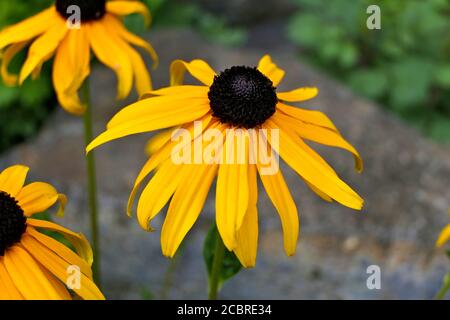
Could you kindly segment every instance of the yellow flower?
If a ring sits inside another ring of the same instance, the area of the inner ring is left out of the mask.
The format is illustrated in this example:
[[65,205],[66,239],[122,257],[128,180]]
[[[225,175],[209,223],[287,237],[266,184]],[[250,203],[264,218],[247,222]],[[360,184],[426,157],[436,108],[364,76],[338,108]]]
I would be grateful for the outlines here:
[[[276,88],[284,76],[284,71],[278,68],[267,55],[261,59],[257,68],[241,66],[230,68],[218,74],[205,62],[201,60],[186,62],[178,60],[171,64],[171,86],[145,94],[143,99],[125,108],[115,115],[108,124],[107,130],[96,138],[87,148],[88,152],[106,142],[133,134],[180,126],[185,130],[173,129],[161,133],[151,140],[147,148],[153,153],[137,178],[129,200],[128,209],[129,215],[138,188],[153,170],[154,175],[141,194],[137,208],[137,218],[143,228],[150,230],[150,222],[166,204],[170,202],[162,230],[161,241],[163,254],[171,258],[200,214],[213,180],[217,175],[216,204],[216,221],[219,232],[227,248],[235,252],[245,267],[255,266],[258,236],[257,196],[257,172],[280,217],[284,236],[284,245],[287,256],[295,253],[299,230],[298,211],[280,169],[266,174],[267,165],[279,154],[284,161],[298,173],[315,192],[328,202],[334,200],[348,207],[359,210],[363,204],[363,199],[338,177],[335,171],[311,148],[305,143],[304,139],[347,150],[355,156],[357,170],[362,170],[362,161],[356,150],[343,138],[330,120],[322,112],[300,109],[285,103],[309,100],[318,94],[317,88],[300,88],[287,92],[276,92]],[[204,157],[215,143],[220,146],[218,152],[212,152],[213,156],[230,155],[232,161],[224,163],[202,163],[201,159],[194,159],[192,163],[178,163],[174,160],[181,149],[187,152],[200,148]],[[181,85],[186,70],[204,85]],[[226,136],[208,143],[208,129],[215,129]],[[190,139],[180,146],[179,132],[191,132]],[[255,156],[257,151],[261,152],[261,147],[271,156],[267,158]],[[244,153],[241,163],[235,158],[243,149]],[[264,138],[256,141],[255,129]],[[239,128],[242,135],[231,134]],[[198,128],[197,120],[201,121],[202,128]],[[278,131],[279,143],[274,139]]]
[[[118,79],[118,100],[127,97],[132,87],[134,78],[136,88],[139,94],[151,89],[151,79],[144,62],[139,54],[131,45],[137,46],[145,49],[156,63],[158,57],[151,45],[135,35],[127,31],[119,17],[135,13],[141,13],[149,22],[150,18],[147,8],[141,3],[136,1],[76,0],[57,0],[54,5],[38,14],[12,26],[8,27],[0,32],[0,56],[2,56],[1,73],[4,82],[8,85],[22,84],[25,79],[30,76],[36,78],[40,73],[43,64],[54,55],[53,74],[53,84],[59,101],[63,108],[69,112],[78,115],[82,114],[85,109],[78,96],[78,91],[84,81],[90,73],[90,49],[94,53],[98,60],[114,71]],[[14,56],[30,44],[27,58],[18,76],[8,73],[8,66]],[[78,6],[80,15],[77,25],[76,15],[72,5]]]
[[[441,247],[450,240],[450,224],[449,224],[442,230],[436,242],[436,246],[439,247]],[[448,212],[450,216],[450,208]]]
[[[104,299],[103,295],[93,282],[91,267],[93,257],[91,247],[83,235],[75,233],[54,223],[42,220],[32,219],[33,214],[45,211],[59,200],[61,204],[60,213],[63,212],[66,199],[64,195],[58,193],[51,185],[41,182],[35,182],[24,186],[28,168],[19,164],[6,169],[0,173],[0,300],[5,299],[21,300],[26,299],[72,299],[66,286],[71,265],[77,273],[79,269],[80,280],[79,285],[72,288],[77,295],[84,299]],[[77,253],[50,237],[40,232],[41,229],[60,233],[73,245]]]

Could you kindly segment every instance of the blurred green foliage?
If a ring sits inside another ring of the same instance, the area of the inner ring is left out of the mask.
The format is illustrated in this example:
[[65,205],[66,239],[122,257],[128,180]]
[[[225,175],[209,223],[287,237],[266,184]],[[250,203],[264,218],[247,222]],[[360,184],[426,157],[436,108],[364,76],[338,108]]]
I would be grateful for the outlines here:
[[[52,89],[50,71],[47,65],[44,69],[39,79],[35,81],[27,80],[22,87],[7,88],[0,80],[0,152],[12,145],[21,141],[35,133],[48,115],[52,108],[57,104]],[[23,2],[3,1],[0,2],[0,29],[6,26],[13,24],[42,10],[50,5],[51,1],[35,0],[28,0]],[[15,58],[10,66],[11,71],[18,73],[21,65],[25,58],[25,53],[21,53]]]
[[[357,92],[380,103],[415,125],[428,135],[441,141],[450,142],[450,0],[360,0],[356,1],[344,0],[325,1],[311,0],[291,0],[298,4],[299,9],[290,20],[288,28],[289,37],[301,48],[303,54],[315,64],[351,86]],[[366,25],[366,19],[370,16],[366,12],[367,6],[377,4],[381,10],[381,30],[369,30]]]
[[[229,46],[241,45],[247,38],[247,33],[243,28],[231,27],[227,22],[226,18],[217,16],[203,9],[201,5],[194,0],[189,1],[175,0],[142,0],[149,8],[153,17],[152,27],[156,29],[160,27],[185,28],[191,28],[195,30],[208,40],[220,43]],[[137,32],[143,31],[143,25],[139,16],[130,16],[126,21],[128,27]]]

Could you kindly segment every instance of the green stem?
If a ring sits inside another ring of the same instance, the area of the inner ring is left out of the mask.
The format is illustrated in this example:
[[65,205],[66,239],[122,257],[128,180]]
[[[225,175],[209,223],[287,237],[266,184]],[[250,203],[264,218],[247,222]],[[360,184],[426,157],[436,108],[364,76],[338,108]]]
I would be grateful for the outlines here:
[[[92,267],[94,280],[100,288],[100,247],[99,242],[98,219],[98,213],[97,192],[96,179],[95,160],[94,153],[92,150],[86,157],[87,181],[88,200],[90,215],[90,221],[92,245],[94,260]],[[89,83],[88,79],[86,79],[82,87],[81,91],[86,108],[83,119],[84,119],[84,137],[86,147],[93,139],[93,128],[91,104],[90,98]]]
[[216,300],[218,296],[219,286],[220,275],[222,267],[224,257],[225,253],[225,247],[220,235],[218,235],[215,250],[212,268],[211,273],[209,291],[209,297],[208,295],[209,300]]
[[435,298],[435,299],[440,300],[441,300],[445,297],[446,293],[450,290],[450,272],[445,275],[443,280],[443,284],[441,288]]

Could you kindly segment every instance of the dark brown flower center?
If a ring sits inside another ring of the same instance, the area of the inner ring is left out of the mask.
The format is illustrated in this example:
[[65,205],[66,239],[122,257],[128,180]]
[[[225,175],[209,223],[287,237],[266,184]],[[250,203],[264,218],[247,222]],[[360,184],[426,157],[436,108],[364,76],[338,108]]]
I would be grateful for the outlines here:
[[22,209],[18,204],[16,200],[6,192],[0,191],[0,256],[3,256],[6,250],[7,249],[16,243],[19,242],[22,236],[26,229],[26,218]]
[[226,123],[238,127],[249,128],[253,128],[263,123],[274,114],[278,100],[272,81],[263,74],[256,68],[241,66],[235,66],[225,70],[216,76],[208,94],[210,102],[210,106],[213,112],[213,116],[217,117],[222,123]]
[[64,18],[68,18],[73,16],[76,11],[72,10],[71,6],[77,6],[79,9],[81,14],[80,18],[82,22],[86,22],[101,19],[106,12],[106,0],[56,0],[56,8],[59,14]]

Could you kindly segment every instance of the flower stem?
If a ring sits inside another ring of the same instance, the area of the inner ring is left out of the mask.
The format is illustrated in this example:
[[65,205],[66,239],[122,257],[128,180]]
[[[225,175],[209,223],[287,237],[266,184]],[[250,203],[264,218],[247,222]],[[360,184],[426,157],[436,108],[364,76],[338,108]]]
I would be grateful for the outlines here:
[[225,253],[225,247],[221,237],[218,234],[217,238],[213,262],[210,279],[209,288],[209,293],[208,300],[216,300],[218,296],[219,286],[220,275],[222,268],[223,261]]
[[440,300],[441,300],[445,297],[446,293],[450,290],[450,272],[445,275],[443,280],[443,284],[441,288],[435,298],[435,299]]
[[[88,200],[90,215],[90,221],[92,245],[94,260],[92,267],[94,280],[100,288],[100,249],[99,242],[98,219],[98,213],[97,192],[96,179],[95,160],[94,153],[92,150],[86,157],[87,181]],[[90,97],[89,82],[87,78],[82,85],[81,92],[86,108],[83,119],[84,125],[84,137],[86,147],[93,139],[93,128],[91,104]]]

